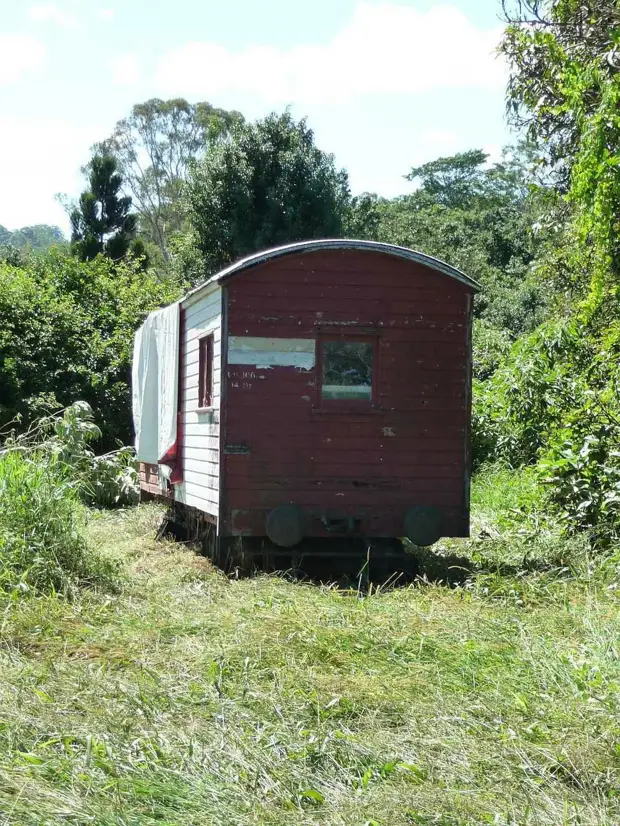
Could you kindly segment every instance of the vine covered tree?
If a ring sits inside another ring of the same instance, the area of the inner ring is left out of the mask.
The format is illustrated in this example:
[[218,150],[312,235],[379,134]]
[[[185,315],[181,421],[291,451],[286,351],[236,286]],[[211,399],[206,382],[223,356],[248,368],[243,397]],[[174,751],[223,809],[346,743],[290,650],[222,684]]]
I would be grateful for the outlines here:
[[511,68],[507,94],[507,107],[510,122],[519,129],[525,129],[531,142],[538,145],[542,159],[553,169],[558,186],[564,191],[568,190],[570,171],[582,149],[583,128],[600,110],[600,105],[617,82],[620,71],[618,32],[620,28],[620,8],[616,0],[501,0],[507,25],[501,48]]

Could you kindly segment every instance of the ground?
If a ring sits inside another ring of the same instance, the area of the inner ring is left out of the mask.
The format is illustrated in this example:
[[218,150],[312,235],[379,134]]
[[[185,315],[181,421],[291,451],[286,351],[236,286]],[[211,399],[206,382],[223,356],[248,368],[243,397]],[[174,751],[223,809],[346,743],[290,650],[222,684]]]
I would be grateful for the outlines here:
[[[620,823],[620,602],[616,593],[617,558],[544,568],[514,538],[514,559],[493,560],[496,525],[485,525],[485,513],[476,514],[479,540],[452,548],[471,558],[474,574],[457,588],[436,582],[358,592],[264,576],[240,580],[228,579],[187,547],[153,540],[160,511],[152,505],[129,510],[89,515],[88,534],[95,547],[124,561],[124,583],[117,593],[78,592],[71,598],[15,594],[3,599],[0,632],[0,825],[89,824],[96,826],[291,824],[410,826],[414,824],[532,826],[602,826]],[[429,556],[421,573],[434,570]],[[480,548],[492,549],[482,564]]]

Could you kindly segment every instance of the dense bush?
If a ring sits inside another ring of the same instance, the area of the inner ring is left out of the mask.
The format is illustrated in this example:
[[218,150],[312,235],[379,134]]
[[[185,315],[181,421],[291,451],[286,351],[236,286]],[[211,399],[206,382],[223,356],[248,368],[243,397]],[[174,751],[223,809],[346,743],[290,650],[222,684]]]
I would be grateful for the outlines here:
[[182,288],[173,281],[160,281],[152,274],[143,272],[138,264],[128,261],[117,265],[102,256],[91,262],[82,263],[62,252],[52,251],[46,257],[22,255],[17,259],[0,261],[0,427],[19,416],[22,429],[42,414],[63,408],[80,399],[85,400],[98,412],[98,424],[102,432],[100,443],[105,450],[114,447],[117,441],[128,444],[131,436],[130,369],[134,333],[148,312],[177,298]]
[[510,23],[501,46],[511,65],[508,111],[536,149],[537,162],[555,191],[538,223],[542,226],[556,225],[532,270],[543,286],[554,296],[553,319],[516,342],[505,360],[488,380],[477,385],[476,446],[478,461],[497,457],[514,465],[531,463],[549,487],[549,502],[569,532],[587,531],[596,544],[606,544],[620,537],[620,338],[618,281],[620,277],[618,149],[620,145],[620,78],[609,36],[611,21],[617,21],[617,4],[608,0],[580,3],[550,0],[539,3],[519,2],[516,14],[507,11]]
[[607,542],[617,537],[620,529],[620,324],[602,325],[599,313],[594,313],[589,319],[579,315],[545,324],[534,333],[517,341],[503,363],[489,379],[475,385],[474,450],[476,463],[500,459],[513,465],[537,464],[540,477],[550,486],[549,500],[568,530],[589,530],[596,542]]

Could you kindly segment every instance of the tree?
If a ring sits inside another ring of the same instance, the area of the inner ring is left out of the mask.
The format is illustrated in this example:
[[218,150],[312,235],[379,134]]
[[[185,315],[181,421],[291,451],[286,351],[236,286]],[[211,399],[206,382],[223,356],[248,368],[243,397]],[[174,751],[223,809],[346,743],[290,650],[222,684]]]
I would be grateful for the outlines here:
[[269,247],[298,240],[343,236],[349,203],[348,177],[345,171],[336,169],[333,157],[316,147],[313,133],[304,120],[295,122],[288,111],[280,115],[273,114],[252,124],[244,123],[235,127],[230,138],[209,148],[203,161],[194,167],[186,191],[187,213],[197,246],[207,271],[214,271],[242,256]]
[[432,198],[434,202],[448,207],[467,208],[478,197],[488,193],[490,187],[486,186],[488,178],[484,166],[488,158],[487,154],[480,150],[471,150],[448,157],[442,157],[418,167],[412,168],[406,179],[410,181],[420,180],[422,190]]
[[57,410],[79,400],[86,400],[97,412],[97,422],[103,433],[101,448],[112,449],[118,439],[127,444],[131,438],[131,400],[129,382],[134,332],[150,311],[177,299],[182,289],[172,279],[160,280],[151,272],[146,272],[131,258],[119,263],[102,256],[92,261],[81,261],[63,251],[52,250],[43,256],[25,252],[18,262],[0,261],[0,430],[17,415],[21,417],[21,427],[26,427],[41,414]]
[[183,219],[180,207],[180,194],[188,173],[190,163],[201,156],[209,147],[225,138],[234,124],[244,120],[240,113],[216,108],[206,102],[190,104],[184,99],[161,100],[152,99],[134,106],[129,117],[118,122],[112,136],[99,147],[116,158],[123,176],[123,188],[131,197],[138,216],[141,236],[158,247],[164,260],[168,259],[168,246],[171,235],[182,228]]
[[[600,292],[604,283],[620,278],[620,243],[619,239],[620,191],[617,170],[617,159],[620,148],[620,60],[618,53],[618,32],[620,28],[620,8],[616,0],[520,0],[513,10],[504,5],[508,24],[501,48],[513,67],[507,97],[515,123],[526,127],[542,158],[558,170],[558,185],[575,211],[574,228],[581,248],[570,265],[584,282],[589,281]],[[589,261],[590,278],[584,279],[580,262]]]
[[548,231],[541,227],[534,231],[544,193],[540,188],[532,187],[529,171],[531,156],[530,147],[521,146],[506,151],[500,162],[489,165],[487,155],[478,149],[446,157],[441,157],[411,170],[406,178],[419,184],[417,190],[411,194],[389,200],[368,196],[353,200],[350,223],[367,237],[417,249],[447,261],[480,280],[484,288],[476,302],[476,314],[491,326],[517,335],[539,323],[546,304],[545,294],[529,270],[535,256],[548,237]]
[[537,261],[537,269],[562,288],[562,304],[550,320],[515,343],[505,361],[480,388],[477,418],[484,424],[485,449],[494,444],[491,455],[513,463],[537,462],[541,478],[549,485],[549,501],[568,530],[587,530],[596,544],[617,542],[620,537],[620,322],[620,181],[617,170],[620,151],[620,63],[616,55],[620,22],[620,9],[616,0],[521,0],[506,10],[509,24],[501,47],[512,65],[507,101],[514,121],[524,126],[543,163],[551,169],[556,199],[567,208],[562,233]]
[[[616,0],[502,0],[507,28],[500,48],[512,67],[506,96],[509,119],[517,128],[526,130],[531,141],[538,146],[541,158],[554,169],[558,186],[565,192],[568,188],[570,171],[580,147],[581,121],[595,114],[607,83],[619,74],[620,68],[617,33],[620,27],[620,8]],[[571,73],[574,68],[581,76],[582,89],[578,93]],[[587,66],[587,73],[579,71]]]
[[352,198],[348,212],[346,227],[346,237],[365,240],[378,240],[380,233],[381,211],[381,205],[388,202],[374,193],[365,193]]
[[10,245],[18,249],[45,250],[55,246],[60,247],[64,246],[67,242],[60,228],[56,226],[41,224],[36,225],[26,226],[12,232],[0,225],[0,246]]
[[131,198],[121,196],[122,178],[118,171],[118,163],[113,156],[102,154],[95,154],[87,166],[90,187],[80,195],[79,204],[71,213],[70,217],[72,229],[72,252],[82,260],[93,260],[100,252],[114,260],[119,260],[125,257],[135,236],[137,219],[135,214],[130,213]]

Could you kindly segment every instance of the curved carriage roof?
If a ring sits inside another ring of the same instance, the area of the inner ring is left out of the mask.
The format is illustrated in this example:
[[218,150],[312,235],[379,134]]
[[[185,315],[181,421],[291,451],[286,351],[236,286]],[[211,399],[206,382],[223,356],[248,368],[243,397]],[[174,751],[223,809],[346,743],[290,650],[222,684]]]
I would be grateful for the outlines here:
[[254,266],[291,254],[324,250],[353,250],[374,252],[393,256],[424,265],[434,270],[442,273],[468,286],[474,291],[479,291],[480,284],[456,268],[436,258],[408,248],[374,241],[343,239],[325,239],[296,242],[256,253],[238,261],[215,274],[186,294],[184,301],[211,284],[223,281]]

